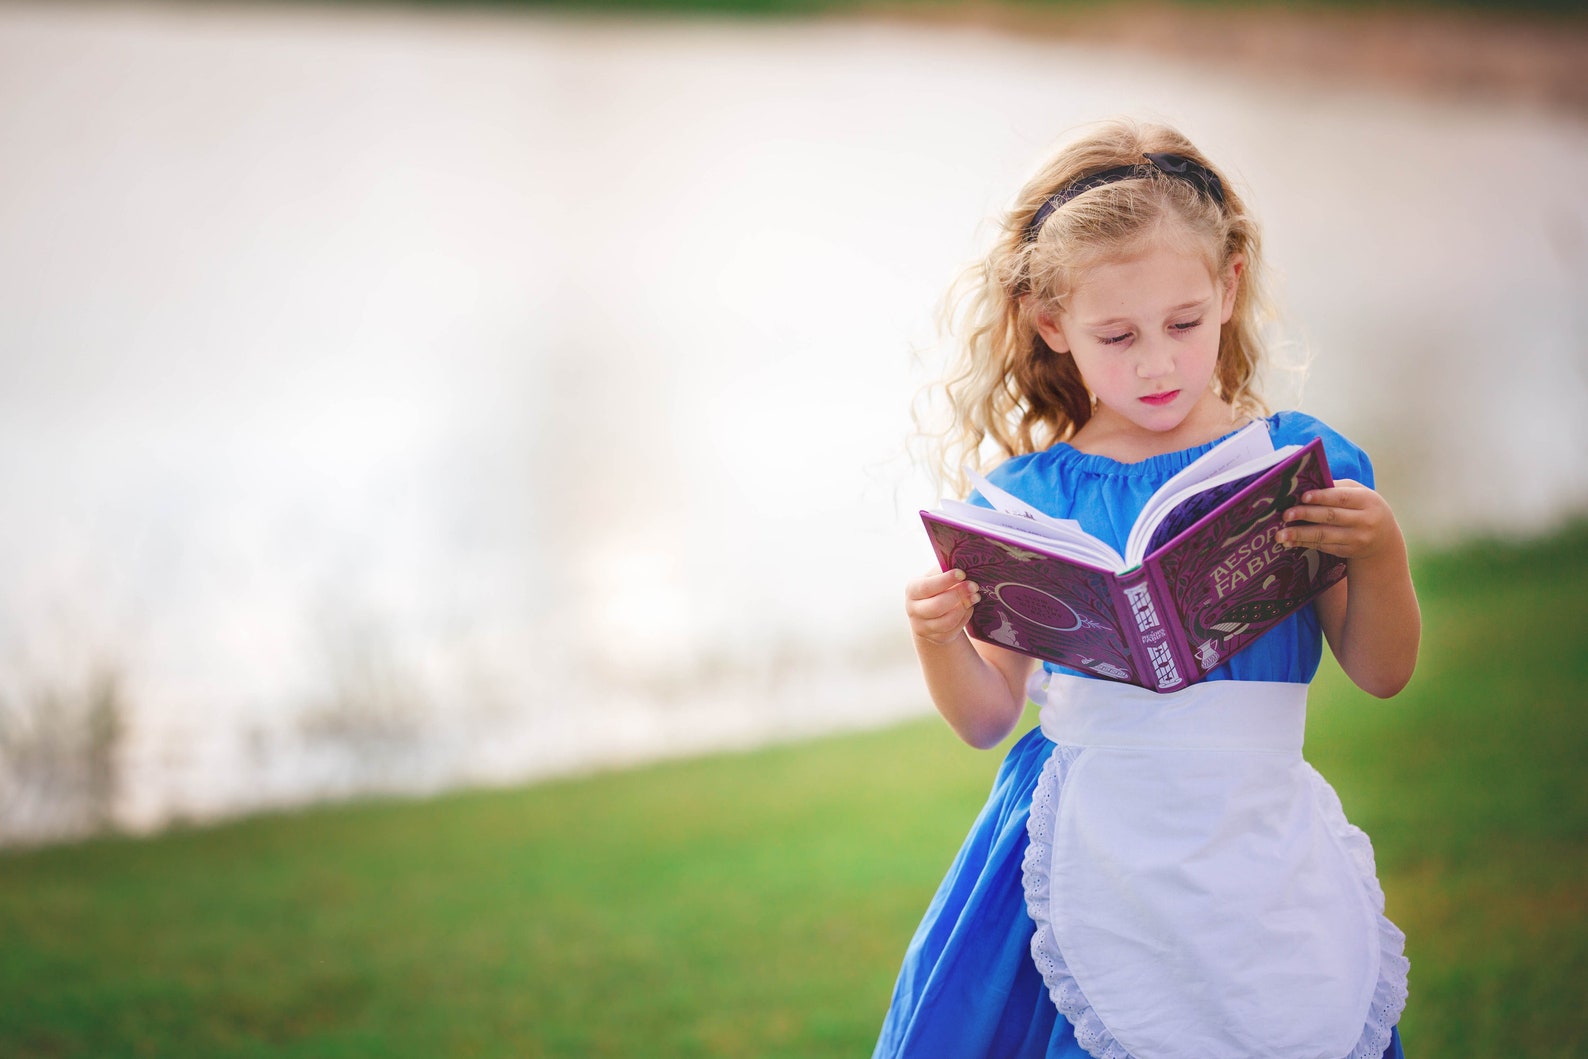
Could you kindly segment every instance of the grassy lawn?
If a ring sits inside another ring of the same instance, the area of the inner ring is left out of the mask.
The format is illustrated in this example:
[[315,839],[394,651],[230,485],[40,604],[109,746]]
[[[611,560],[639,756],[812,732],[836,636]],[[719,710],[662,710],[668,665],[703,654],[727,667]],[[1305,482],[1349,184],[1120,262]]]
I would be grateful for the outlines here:
[[[427,801],[334,807],[164,835],[0,855],[0,1057],[226,1056],[705,1056],[868,1056],[908,936],[984,795],[999,757],[966,749],[933,720],[878,732],[514,790],[465,793]],[[1530,546],[1474,548],[1419,564],[1427,627],[1423,663],[1411,689],[1386,704],[1356,693],[1330,668],[1314,693],[1308,755],[1336,784],[1352,817],[1374,836],[1392,915],[1410,935],[1413,998],[1402,1028],[1413,1057],[1585,1055],[1588,1040],[1581,990],[1588,977],[1588,791],[1580,767],[1588,747],[1588,526]]]

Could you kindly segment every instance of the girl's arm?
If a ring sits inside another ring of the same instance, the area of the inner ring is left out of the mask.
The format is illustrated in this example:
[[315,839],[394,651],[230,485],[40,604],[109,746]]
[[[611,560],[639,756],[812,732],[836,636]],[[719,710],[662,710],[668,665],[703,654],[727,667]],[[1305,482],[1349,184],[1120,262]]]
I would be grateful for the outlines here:
[[957,569],[913,580],[906,587],[906,608],[918,657],[934,704],[962,740],[982,750],[994,746],[1013,731],[1025,708],[1026,683],[1036,663],[1033,658],[992,645],[972,641],[964,631],[974,604],[981,598],[978,586]]
[[1378,697],[1391,697],[1412,678],[1420,639],[1420,613],[1410,574],[1404,539],[1388,503],[1377,492],[1351,480],[1339,480],[1334,488],[1309,492],[1284,515],[1287,521],[1311,524],[1286,526],[1279,538],[1288,546],[1312,547],[1347,559],[1347,578],[1320,596],[1315,604],[1323,631],[1339,664],[1357,686]]

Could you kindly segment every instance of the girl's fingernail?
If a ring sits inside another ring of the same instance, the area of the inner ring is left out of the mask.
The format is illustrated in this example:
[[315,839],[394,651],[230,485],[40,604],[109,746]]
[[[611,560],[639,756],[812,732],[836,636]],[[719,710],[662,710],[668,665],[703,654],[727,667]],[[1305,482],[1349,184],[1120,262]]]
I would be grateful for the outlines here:
[[965,580],[967,576],[963,570],[956,569],[953,572],[955,576],[956,580],[963,581]]

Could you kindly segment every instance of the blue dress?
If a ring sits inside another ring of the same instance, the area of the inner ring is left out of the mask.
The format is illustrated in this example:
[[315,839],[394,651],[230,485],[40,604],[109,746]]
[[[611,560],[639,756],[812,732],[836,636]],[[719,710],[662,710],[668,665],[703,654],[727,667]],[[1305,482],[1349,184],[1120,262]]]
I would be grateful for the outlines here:
[[[1036,928],[1025,903],[1022,868],[1029,843],[1027,828],[1034,790],[1055,746],[1038,728],[1018,739],[1001,766],[988,798],[909,944],[873,1059],[1088,1059],[1066,1019],[1059,1013],[1033,960],[1031,945]],[[989,475],[991,482],[1055,517],[1076,519],[1089,532],[1120,550],[1143,503],[1158,486],[1212,447],[1213,443],[1128,464],[1060,445],[1009,460]],[[1309,605],[1209,674],[1208,679],[1310,683],[1321,659],[1322,637],[1316,613]],[[1372,468],[1364,452],[1317,419],[1299,412],[1281,412],[1267,420],[1275,447],[1322,437],[1333,477],[1373,486]],[[1397,1032],[1384,1056],[1404,1059]],[[1049,672],[1085,676],[1047,662]]]

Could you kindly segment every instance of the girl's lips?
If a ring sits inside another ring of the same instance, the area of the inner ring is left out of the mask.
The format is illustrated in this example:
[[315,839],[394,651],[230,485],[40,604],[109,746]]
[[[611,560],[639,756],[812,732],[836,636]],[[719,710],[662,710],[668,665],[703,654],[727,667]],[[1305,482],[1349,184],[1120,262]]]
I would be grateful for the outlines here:
[[1180,391],[1174,390],[1142,397],[1140,400],[1151,405],[1158,406],[1165,405],[1171,402],[1179,395]]

